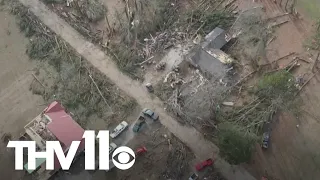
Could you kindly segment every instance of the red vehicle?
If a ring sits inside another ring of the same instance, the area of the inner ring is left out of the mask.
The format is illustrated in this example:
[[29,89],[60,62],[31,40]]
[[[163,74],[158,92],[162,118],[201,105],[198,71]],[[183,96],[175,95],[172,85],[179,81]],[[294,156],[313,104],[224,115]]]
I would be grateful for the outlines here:
[[208,159],[202,162],[195,165],[196,170],[199,171],[203,170],[205,167],[210,166],[213,164],[213,160],[211,158],[209,159]]
[[146,151],[147,153],[147,149],[143,146],[144,147],[141,147],[136,150],[136,154],[137,156],[145,153]]

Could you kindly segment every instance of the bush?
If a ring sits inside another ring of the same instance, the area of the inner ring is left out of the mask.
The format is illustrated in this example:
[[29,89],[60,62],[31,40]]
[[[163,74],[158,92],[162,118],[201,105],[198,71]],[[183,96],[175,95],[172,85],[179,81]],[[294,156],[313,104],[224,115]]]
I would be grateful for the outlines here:
[[265,75],[259,82],[255,90],[256,95],[260,97],[261,98],[275,99],[280,97],[286,100],[292,99],[292,98],[295,94],[297,92],[297,88],[295,86],[295,82],[294,78],[291,73],[290,73],[286,71],[280,71],[269,75]]
[[249,161],[255,144],[258,139],[254,134],[248,133],[241,131],[241,127],[227,123],[226,123],[219,125],[219,129],[218,138],[219,142],[218,143],[220,150],[221,155],[230,163],[233,164],[238,164]]
[[87,17],[90,21],[95,22],[96,22],[102,19],[105,15],[107,11],[106,7],[101,3],[100,4],[99,0],[78,0],[77,2],[79,7],[82,14]]

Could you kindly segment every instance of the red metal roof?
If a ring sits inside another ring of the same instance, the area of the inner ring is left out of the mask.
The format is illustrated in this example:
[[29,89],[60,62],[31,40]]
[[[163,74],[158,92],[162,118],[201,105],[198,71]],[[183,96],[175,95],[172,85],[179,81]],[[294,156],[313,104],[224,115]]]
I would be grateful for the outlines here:
[[[82,138],[84,131],[84,129],[75,121],[72,118],[65,110],[61,105],[61,104],[56,101],[52,103],[44,110],[44,114],[48,116],[51,120],[51,121],[47,126],[48,130],[57,138],[62,145],[64,151],[68,149],[73,141],[81,141],[80,145],[78,149],[78,152],[84,150],[84,139]],[[62,167],[61,166],[56,157],[55,158],[55,169],[59,169]]]

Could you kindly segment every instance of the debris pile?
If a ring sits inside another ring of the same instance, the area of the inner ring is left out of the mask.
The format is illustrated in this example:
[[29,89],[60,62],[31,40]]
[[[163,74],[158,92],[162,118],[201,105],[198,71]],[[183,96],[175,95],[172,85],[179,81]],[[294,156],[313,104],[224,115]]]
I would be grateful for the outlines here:
[[174,72],[176,71],[172,71],[168,73],[165,77],[163,83],[170,83],[170,85],[173,89],[178,85],[180,85],[186,83],[181,77],[178,76],[181,74]]
[[141,57],[148,58],[152,56],[152,54],[153,54],[158,51],[167,49],[173,47],[180,42],[185,39],[186,35],[185,33],[181,32],[175,32],[177,31],[172,32],[168,30],[165,31],[161,33],[157,33],[155,37],[154,38],[151,34],[150,37],[150,39],[146,38],[144,39],[145,45],[144,43],[144,48],[141,49],[143,50],[139,53]]
[[170,142],[169,147],[171,147],[171,150],[167,158],[167,164],[165,172],[163,172],[163,177],[167,179],[182,179],[183,176],[185,172],[186,172],[189,170],[188,159],[188,153],[184,146],[181,142],[176,141],[176,143],[171,145],[171,143]]
[[164,70],[166,66],[166,62],[161,62],[157,64],[155,68],[155,70],[159,71]]

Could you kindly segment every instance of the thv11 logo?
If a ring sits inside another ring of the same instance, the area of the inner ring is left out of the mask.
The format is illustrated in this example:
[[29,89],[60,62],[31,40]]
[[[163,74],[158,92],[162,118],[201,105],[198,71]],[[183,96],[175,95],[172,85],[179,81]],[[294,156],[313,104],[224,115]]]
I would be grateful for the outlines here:
[[[46,158],[46,170],[54,170],[54,152],[57,158],[60,163],[62,170],[68,170],[71,165],[79,147],[81,141],[73,141],[67,152],[63,152],[63,150],[59,141],[46,141],[46,151],[36,152],[36,141],[9,141],[7,148],[15,148],[15,170],[23,170],[23,148],[28,148],[28,170],[36,170],[36,158]],[[119,169],[124,170],[131,168],[135,162],[135,153],[131,148],[124,146],[116,148],[112,155],[112,161],[115,167]],[[95,131],[86,130],[83,135],[85,146],[85,170],[95,170]],[[109,130],[103,130],[98,133],[97,137],[99,140],[99,170],[109,170]]]

